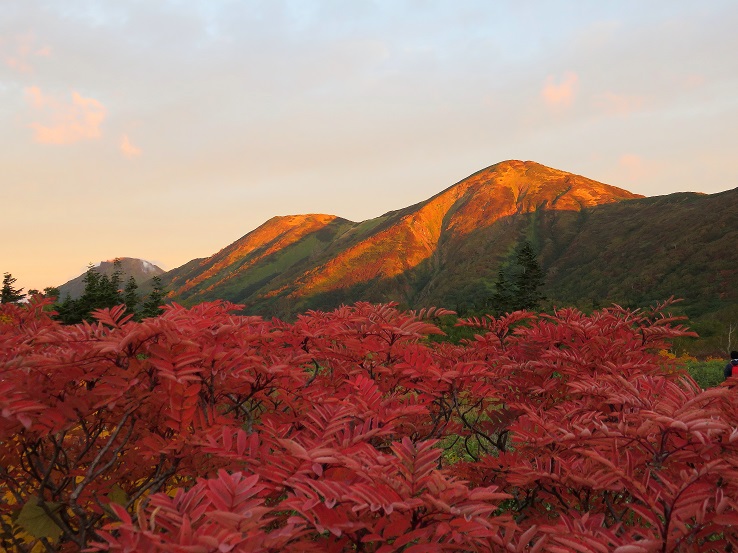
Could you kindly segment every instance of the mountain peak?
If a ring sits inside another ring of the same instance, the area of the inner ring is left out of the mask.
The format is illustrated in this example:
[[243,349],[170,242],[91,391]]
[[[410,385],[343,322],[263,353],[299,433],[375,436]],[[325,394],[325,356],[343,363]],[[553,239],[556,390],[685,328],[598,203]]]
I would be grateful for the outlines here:
[[619,188],[577,175],[548,167],[533,161],[507,160],[478,171],[428,200],[424,205],[425,210],[440,210],[448,213],[443,230],[450,230],[457,234],[466,234],[476,229],[488,226],[499,219],[517,214],[534,212],[541,209],[576,211],[597,205],[643,197]]

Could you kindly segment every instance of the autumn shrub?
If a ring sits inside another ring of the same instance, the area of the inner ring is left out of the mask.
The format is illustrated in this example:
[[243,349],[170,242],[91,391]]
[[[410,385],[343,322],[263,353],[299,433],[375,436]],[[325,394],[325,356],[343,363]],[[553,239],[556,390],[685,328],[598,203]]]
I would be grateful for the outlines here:
[[430,342],[443,309],[403,312],[390,305],[359,303],[330,312],[308,312],[291,323],[232,314],[238,306],[219,301],[193,307],[169,306],[161,316],[135,323],[121,308],[98,311],[95,323],[64,327],[51,319],[38,299],[25,306],[3,305],[0,312],[0,545],[7,551],[301,552],[566,551],[634,553],[656,551],[726,551],[736,546],[738,479],[738,393],[729,383],[703,391],[688,374],[658,352],[689,332],[661,308],[648,312],[606,309],[587,315],[570,308],[548,315],[519,312],[502,317],[460,320],[475,336],[458,344]]

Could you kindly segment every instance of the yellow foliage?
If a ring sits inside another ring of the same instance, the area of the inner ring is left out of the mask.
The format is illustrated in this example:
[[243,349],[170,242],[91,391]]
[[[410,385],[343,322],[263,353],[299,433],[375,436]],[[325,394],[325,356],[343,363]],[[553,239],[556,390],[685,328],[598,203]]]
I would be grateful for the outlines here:
[[677,357],[675,353],[663,349],[658,351],[659,356],[668,359],[674,360],[682,364],[690,362],[695,362],[697,361],[696,357],[690,355],[684,352],[681,356]]

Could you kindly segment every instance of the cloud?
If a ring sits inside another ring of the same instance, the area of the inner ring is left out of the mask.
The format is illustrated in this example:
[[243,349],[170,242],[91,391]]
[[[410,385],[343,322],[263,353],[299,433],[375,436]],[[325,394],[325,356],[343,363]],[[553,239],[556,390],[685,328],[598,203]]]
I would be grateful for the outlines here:
[[24,35],[17,35],[9,39],[4,40],[0,39],[0,48],[5,51],[2,53],[3,63],[8,67],[20,73],[29,73],[33,72],[32,59],[36,57],[49,57],[52,49],[48,46],[38,46],[36,38],[33,34],[26,34]]
[[566,107],[572,104],[575,96],[579,78],[577,74],[572,72],[566,72],[563,78],[563,80],[560,84],[556,84],[554,76],[549,75],[541,92],[541,96],[546,104],[552,107]]
[[93,98],[85,98],[73,90],[71,94],[71,101],[60,100],[52,96],[47,96],[36,86],[26,88],[26,98],[33,110],[42,120],[31,122],[29,126],[34,130],[34,137],[37,142],[47,144],[69,144],[84,140],[95,139],[101,137],[100,126],[107,114],[107,110],[102,103]]
[[120,149],[123,155],[129,159],[140,156],[142,152],[140,148],[132,144],[127,134],[121,136]]
[[645,101],[643,97],[639,96],[632,96],[622,95],[611,92],[606,92],[596,98],[596,105],[607,114],[623,116],[640,110],[644,105]]

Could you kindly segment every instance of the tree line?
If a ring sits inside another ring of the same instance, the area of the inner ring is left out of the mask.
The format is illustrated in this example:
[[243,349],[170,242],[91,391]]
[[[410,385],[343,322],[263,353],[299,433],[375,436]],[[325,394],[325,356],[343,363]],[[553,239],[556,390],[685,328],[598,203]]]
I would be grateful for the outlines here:
[[[54,308],[58,313],[57,317],[65,324],[74,324],[84,321],[93,321],[92,312],[99,309],[125,304],[128,313],[133,313],[136,320],[160,315],[159,306],[163,303],[164,295],[161,279],[157,276],[152,278],[153,289],[144,300],[139,292],[137,283],[132,276],[124,283],[120,259],[115,259],[113,272],[110,276],[99,273],[94,265],[89,265],[84,278],[85,287],[81,297],[73,298],[68,294],[62,299],[57,288],[45,288],[42,295],[57,298]],[[499,316],[521,310],[537,311],[545,299],[541,289],[545,282],[545,273],[537,259],[537,253],[529,241],[525,240],[516,247],[513,257],[500,266],[496,282],[480,294],[471,294],[472,309],[470,313],[465,309],[457,307],[458,314],[476,314],[489,313]],[[27,295],[12,286],[15,280],[9,273],[5,273],[1,297],[2,303],[22,302]],[[36,290],[29,290],[29,296],[41,293]]]
[[70,292],[61,300],[59,288],[47,287],[41,292],[34,289],[24,293],[23,289],[15,286],[16,279],[9,273],[4,273],[3,284],[0,293],[0,303],[20,303],[30,296],[40,294],[46,297],[57,299],[52,308],[58,313],[54,317],[64,324],[75,324],[85,321],[91,322],[95,319],[92,314],[95,310],[114,307],[118,305],[125,305],[127,312],[133,314],[135,321],[158,316],[162,311],[160,306],[164,303],[165,293],[160,276],[154,276],[151,280],[153,286],[149,295],[142,295],[139,291],[139,287],[134,277],[130,276],[127,281],[123,282],[124,275],[120,259],[115,259],[113,272],[110,276],[99,272],[95,266],[90,263],[84,278],[84,290],[80,297],[72,298]]

